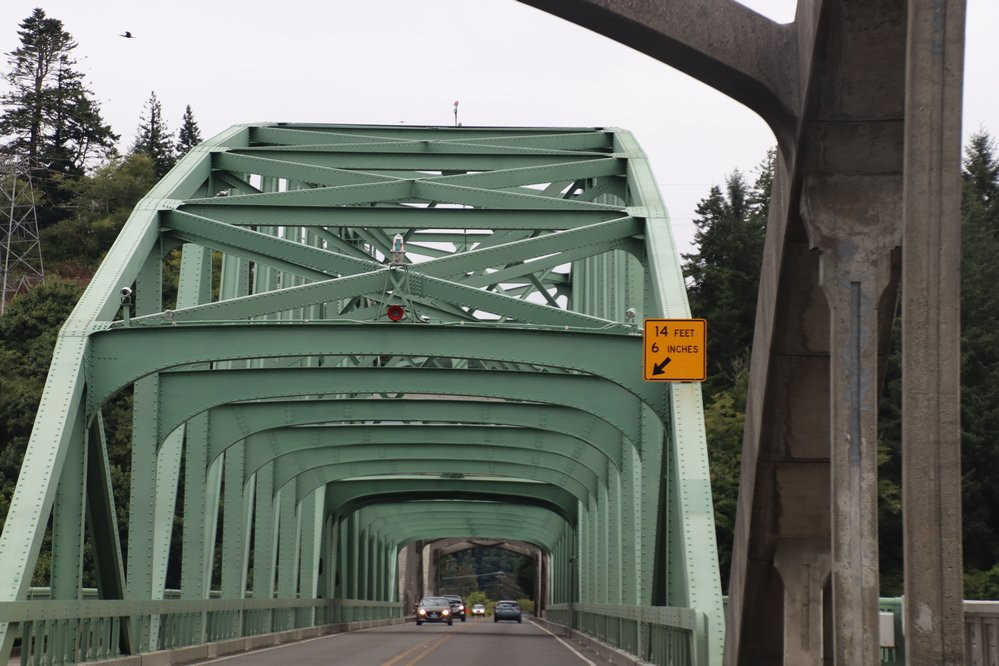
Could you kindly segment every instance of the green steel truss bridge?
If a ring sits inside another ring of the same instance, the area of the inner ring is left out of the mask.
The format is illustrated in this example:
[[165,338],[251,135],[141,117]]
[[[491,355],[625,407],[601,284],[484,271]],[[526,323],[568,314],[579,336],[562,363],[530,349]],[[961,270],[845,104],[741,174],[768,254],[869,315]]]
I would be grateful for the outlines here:
[[[690,316],[669,221],[646,158],[629,132],[604,128],[476,128],[277,124],[237,125],[193,150],[139,203],[60,335],[0,545],[0,661],[20,637],[24,660],[83,661],[344,621],[403,616],[408,582],[418,579],[418,548],[442,539],[495,539],[535,548],[543,577],[537,600],[551,617],[590,627],[661,663],[719,663],[724,623],[699,385],[642,381],[642,318]],[[115,506],[101,408],[122,391],[132,395],[131,471],[128,507]],[[183,512],[181,589],[164,589],[176,506]],[[45,601],[28,587],[48,533],[51,537],[51,575]],[[168,266],[181,255],[175,301]],[[118,515],[128,515],[127,546],[120,544]],[[97,582],[96,595],[82,587],[85,569]],[[212,568],[221,568],[221,587],[211,590]]]

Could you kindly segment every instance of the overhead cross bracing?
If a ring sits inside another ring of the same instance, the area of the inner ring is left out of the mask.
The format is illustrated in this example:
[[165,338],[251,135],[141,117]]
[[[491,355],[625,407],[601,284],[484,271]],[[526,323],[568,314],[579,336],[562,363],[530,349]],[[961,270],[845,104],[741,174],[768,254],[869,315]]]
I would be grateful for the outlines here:
[[[720,657],[723,616],[699,386],[643,382],[639,324],[644,317],[688,317],[689,312],[668,219],[646,159],[629,132],[604,128],[474,128],[267,124],[236,126],[193,150],[139,203],[61,333],[0,546],[0,602],[25,598],[52,513],[52,599],[79,599],[86,544],[94,542],[94,575],[102,598],[153,603],[123,627],[121,645],[130,652],[216,640],[223,625],[227,637],[323,622],[318,608],[279,605],[295,598],[390,604],[400,600],[398,567],[416,569],[402,557],[417,542],[470,537],[532,543],[552,561],[544,602],[673,607],[698,618],[674,629],[699,664]],[[101,409],[124,392],[132,394],[132,446],[126,547],[120,546]],[[154,602],[165,597],[175,505],[182,504],[180,596],[198,619],[177,630]],[[4,627],[4,651],[29,624],[27,616]],[[229,614],[223,623],[212,616],[212,588]],[[92,629],[79,624],[59,640],[71,644]],[[175,301],[169,267],[181,253]]]

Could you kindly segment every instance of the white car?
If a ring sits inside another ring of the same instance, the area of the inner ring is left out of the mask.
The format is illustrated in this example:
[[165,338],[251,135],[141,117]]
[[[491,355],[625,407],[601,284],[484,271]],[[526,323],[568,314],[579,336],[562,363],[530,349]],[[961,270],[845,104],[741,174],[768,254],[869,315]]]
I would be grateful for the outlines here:
[[482,604],[474,604],[472,608],[472,616],[485,616],[486,612],[485,606]]

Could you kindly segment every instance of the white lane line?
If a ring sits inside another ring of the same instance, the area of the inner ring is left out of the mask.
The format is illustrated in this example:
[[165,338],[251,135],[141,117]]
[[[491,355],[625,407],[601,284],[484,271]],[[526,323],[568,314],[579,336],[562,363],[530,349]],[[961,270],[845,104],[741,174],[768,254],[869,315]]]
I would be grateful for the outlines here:
[[246,651],[238,652],[231,655],[217,658],[211,660],[197,663],[204,665],[218,663],[237,658],[243,658],[270,651],[300,645],[318,640],[335,638],[353,632],[339,632],[285,643],[273,646]]
[[588,666],[597,666],[596,664],[585,657],[573,647],[552,632],[539,624],[532,621],[531,624],[549,634],[557,640],[573,653]]

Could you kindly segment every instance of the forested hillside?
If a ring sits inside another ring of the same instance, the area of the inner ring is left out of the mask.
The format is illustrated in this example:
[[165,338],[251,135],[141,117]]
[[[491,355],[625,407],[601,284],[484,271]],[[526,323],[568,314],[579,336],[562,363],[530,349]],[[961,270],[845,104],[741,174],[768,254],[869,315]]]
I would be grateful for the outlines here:
[[[136,117],[135,134],[126,153],[118,150],[120,135],[102,120],[100,108],[77,65],[74,40],[59,21],[38,9],[18,26],[21,45],[0,64],[0,152],[30,159],[38,204],[37,215],[46,282],[13,298],[0,318],[0,522],[2,526],[30,431],[58,330],[137,201],[183,154],[202,139],[189,105],[174,136],[169,129],[154,91]],[[774,156],[767,154],[750,180],[736,170],[708,192],[697,208],[696,248],[683,256],[693,315],[711,321],[709,381],[703,386],[719,544],[726,586],[736,505],[749,355]],[[979,133],[967,145],[964,169],[962,315],[962,412],[964,476],[965,597],[999,599],[999,450],[994,433],[999,432],[999,260],[999,165],[994,144],[988,134]],[[902,586],[899,397],[899,348],[896,344],[888,366],[882,412],[880,463],[882,593],[899,594]],[[105,407],[118,513],[125,512],[130,459],[128,395]],[[484,573],[464,559],[455,558],[456,576]],[[47,555],[43,552],[36,575],[38,582],[47,579]],[[520,571],[520,584],[526,589],[531,577]],[[175,570],[167,578],[168,587],[177,586]],[[119,525],[124,529],[129,521],[120,514]]]

